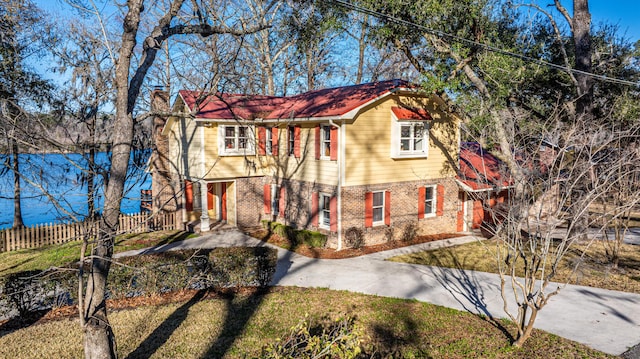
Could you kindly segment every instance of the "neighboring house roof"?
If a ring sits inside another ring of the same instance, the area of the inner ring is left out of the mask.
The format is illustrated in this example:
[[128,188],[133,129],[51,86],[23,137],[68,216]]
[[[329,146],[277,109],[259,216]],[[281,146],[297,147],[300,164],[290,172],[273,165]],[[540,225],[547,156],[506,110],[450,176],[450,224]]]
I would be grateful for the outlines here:
[[[183,90],[178,93],[191,112],[196,111],[195,119],[214,120],[230,120],[241,119],[248,120],[259,119],[268,120],[291,119],[328,118],[353,118],[359,109],[391,93],[398,91],[416,91],[417,87],[403,80],[391,80],[350,86],[316,90],[293,96],[281,97],[256,95],[218,94],[205,96],[200,92]],[[423,120],[426,111],[422,110]],[[407,112],[411,111],[407,109],[401,109]]]
[[481,147],[480,143],[472,142],[462,142],[460,149],[460,161],[459,159],[460,171],[456,181],[467,191],[473,192],[502,189],[511,185],[509,176],[506,170],[507,168],[503,162]]

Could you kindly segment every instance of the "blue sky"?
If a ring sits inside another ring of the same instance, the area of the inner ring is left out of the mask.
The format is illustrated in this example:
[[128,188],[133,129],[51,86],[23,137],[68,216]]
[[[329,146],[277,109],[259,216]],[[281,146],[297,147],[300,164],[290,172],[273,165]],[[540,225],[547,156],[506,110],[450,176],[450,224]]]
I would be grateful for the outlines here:
[[[622,33],[626,32],[627,38],[634,42],[640,40],[640,0],[590,0],[589,4],[592,17],[592,22],[596,25],[605,22],[619,25]],[[34,0],[37,5],[47,11],[60,13],[63,7],[67,7],[63,0]],[[571,12],[572,4],[572,0],[560,0]],[[535,0],[542,6],[553,3],[553,0]],[[520,0],[524,2],[529,0]]]

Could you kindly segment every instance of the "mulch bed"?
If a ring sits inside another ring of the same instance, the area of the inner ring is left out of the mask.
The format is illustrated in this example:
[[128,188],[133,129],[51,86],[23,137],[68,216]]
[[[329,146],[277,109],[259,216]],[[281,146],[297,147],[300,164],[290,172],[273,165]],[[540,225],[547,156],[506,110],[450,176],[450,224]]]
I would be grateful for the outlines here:
[[288,239],[273,233],[267,238],[263,238],[268,234],[264,233],[249,233],[254,237],[259,238],[267,242],[290,250],[296,253],[310,258],[327,259],[339,259],[350,258],[378,252],[424,243],[451,238],[460,237],[460,234],[443,234],[418,236],[409,241],[392,241],[370,246],[365,246],[358,249],[348,248],[338,251],[334,249],[312,247],[305,245],[300,245],[293,247]]

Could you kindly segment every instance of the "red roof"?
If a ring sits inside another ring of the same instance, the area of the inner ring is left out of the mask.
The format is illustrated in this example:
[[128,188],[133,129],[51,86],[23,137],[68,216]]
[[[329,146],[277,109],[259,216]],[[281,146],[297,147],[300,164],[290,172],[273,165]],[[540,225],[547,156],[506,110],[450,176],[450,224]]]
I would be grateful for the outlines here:
[[398,120],[432,120],[430,113],[425,109],[419,108],[419,109],[399,107],[392,107],[392,112],[394,113]]
[[490,153],[485,150],[476,142],[462,142],[460,150],[460,171],[458,179],[473,190],[482,190],[500,188],[506,187],[510,185],[510,179],[505,164]]
[[201,92],[181,90],[179,93],[185,103],[191,111],[196,111],[196,118],[205,119],[253,119],[257,118],[272,119],[338,117],[399,89],[406,89],[416,87],[400,79],[334,88],[317,90],[289,97],[279,97],[256,95],[241,95],[221,94],[202,96]]

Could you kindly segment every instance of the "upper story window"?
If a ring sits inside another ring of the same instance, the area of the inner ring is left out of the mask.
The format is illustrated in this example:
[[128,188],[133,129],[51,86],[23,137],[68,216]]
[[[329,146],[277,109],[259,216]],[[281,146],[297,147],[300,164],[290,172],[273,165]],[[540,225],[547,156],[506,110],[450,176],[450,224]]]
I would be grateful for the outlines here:
[[287,156],[293,156],[297,158],[301,156],[300,142],[300,138],[301,126],[287,126]]
[[429,129],[427,120],[431,118],[426,111],[422,110],[415,113],[405,109],[399,110],[394,107],[392,112],[393,114],[392,118],[391,155],[392,158],[426,158],[428,154],[428,149],[429,145],[428,140]]
[[321,131],[321,159],[330,159],[331,149],[331,127],[329,126],[322,126]]
[[338,150],[338,132],[337,128],[329,125],[318,125],[316,128],[316,138],[315,142],[316,160],[337,160]]
[[252,144],[251,135],[253,130],[251,126],[229,125],[225,125],[220,127],[221,141],[220,155],[238,155],[253,154],[254,149]]
[[273,137],[272,128],[267,127],[265,133],[265,138],[266,142],[265,147],[265,151],[267,155],[272,155],[273,153],[273,140],[272,142]]

